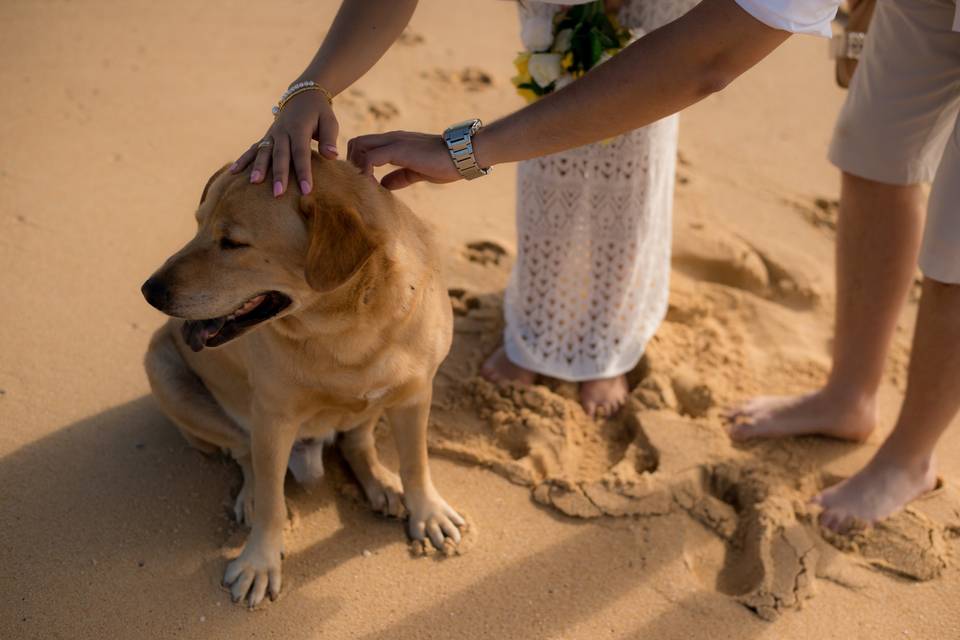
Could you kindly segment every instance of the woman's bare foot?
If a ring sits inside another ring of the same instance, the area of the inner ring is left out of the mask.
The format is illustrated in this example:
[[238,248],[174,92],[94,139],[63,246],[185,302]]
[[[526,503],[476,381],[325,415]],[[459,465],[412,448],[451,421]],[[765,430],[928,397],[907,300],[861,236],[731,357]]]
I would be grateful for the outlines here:
[[728,414],[731,438],[738,441],[754,438],[772,438],[805,435],[821,435],[859,442],[865,441],[875,427],[877,420],[876,402],[874,398],[865,399],[833,393],[826,388],[816,392],[800,396],[767,396],[754,398]]
[[917,461],[905,461],[885,453],[882,448],[861,471],[844,481],[827,489],[813,499],[815,503],[820,504],[824,509],[820,517],[821,524],[834,531],[843,532],[863,527],[884,519],[899,511],[909,503],[923,494],[935,488],[938,480],[931,457]]
[[504,347],[501,346],[485,361],[480,370],[481,376],[492,382],[514,382],[526,385],[532,385],[536,378],[536,373],[521,367],[511,362],[506,355]]
[[624,375],[614,376],[616,377],[584,381],[580,383],[579,390],[581,403],[586,413],[591,417],[597,417],[604,418],[614,415],[625,403],[629,393],[627,381]]

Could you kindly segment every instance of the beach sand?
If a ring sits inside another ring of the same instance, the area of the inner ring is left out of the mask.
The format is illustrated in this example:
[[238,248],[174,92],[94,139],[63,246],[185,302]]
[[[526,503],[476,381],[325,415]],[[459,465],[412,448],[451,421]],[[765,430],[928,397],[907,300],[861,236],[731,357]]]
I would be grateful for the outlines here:
[[[944,487],[865,535],[837,538],[819,530],[809,497],[864,463],[892,425],[902,396],[917,293],[903,313],[882,393],[882,427],[864,446],[811,438],[733,446],[723,432],[722,408],[758,393],[797,392],[817,386],[828,371],[834,291],[832,270],[838,177],[824,153],[841,99],[822,40],[798,36],[720,95],[691,108],[682,118],[670,312],[636,372],[630,405],[617,418],[597,423],[584,417],[568,384],[499,390],[476,377],[478,363],[498,342],[501,294],[516,247],[513,232],[514,167],[498,167],[488,179],[446,186],[418,185],[398,195],[437,227],[444,242],[456,317],[455,347],[439,374],[430,441],[436,485],[472,524],[462,556],[413,558],[399,522],[372,515],[332,454],[328,479],[310,492],[287,482],[292,519],[281,599],[252,613],[232,604],[219,584],[226,560],[238,553],[246,534],[228,516],[240,473],[231,462],[192,451],[151,400],[141,361],[150,334],[163,320],[139,295],[140,283],[193,233],[193,210],[207,176],[258,138],[269,123],[269,107],[317,47],[337,3],[288,0],[268,4],[9,0],[0,6],[0,286],[0,638],[567,638],[960,638],[960,490],[960,429],[955,425],[939,445]],[[396,128],[435,131],[471,115],[490,120],[522,105],[509,82],[518,39],[513,3],[423,0],[405,36],[362,81],[335,101],[343,137]],[[383,455],[395,465],[388,437]]]

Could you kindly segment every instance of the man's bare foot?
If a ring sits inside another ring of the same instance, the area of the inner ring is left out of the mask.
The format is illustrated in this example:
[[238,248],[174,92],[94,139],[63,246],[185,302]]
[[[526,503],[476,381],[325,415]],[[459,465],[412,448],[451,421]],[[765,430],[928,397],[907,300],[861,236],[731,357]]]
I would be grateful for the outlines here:
[[581,403],[586,413],[591,417],[597,417],[604,418],[614,415],[625,403],[629,393],[627,381],[624,374],[610,378],[582,381],[579,386],[579,391]]
[[536,373],[521,367],[511,362],[506,355],[504,347],[501,346],[485,361],[480,370],[481,376],[492,382],[515,382],[526,385],[532,385],[536,378]]
[[875,427],[877,420],[876,400],[844,397],[824,389],[816,392],[800,396],[767,396],[754,398],[729,413],[731,439],[739,441],[755,438],[773,438],[806,435],[821,435],[859,442],[865,441]]
[[899,511],[909,503],[923,494],[935,488],[937,480],[934,464],[930,458],[914,462],[906,462],[888,454],[881,449],[862,470],[848,479],[827,489],[812,500],[824,508],[819,519],[822,525],[834,531],[843,532],[863,527],[884,519]]

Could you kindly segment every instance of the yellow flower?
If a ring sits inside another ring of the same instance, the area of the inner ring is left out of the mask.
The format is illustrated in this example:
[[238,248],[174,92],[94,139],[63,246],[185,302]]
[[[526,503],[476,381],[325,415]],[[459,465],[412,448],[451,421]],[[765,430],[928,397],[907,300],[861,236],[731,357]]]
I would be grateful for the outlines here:
[[564,71],[568,71],[572,67],[573,63],[573,52],[567,52],[564,56],[561,61],[561,65]]
[[535,102],[539,98],[532,90],[518,87],[517,92],[520,96],[524,98],[528,104]]
[[528,64],[531,54],[528,52],[520,52],[514,60],[513,63],[520,77],[525,77],[529,78]]

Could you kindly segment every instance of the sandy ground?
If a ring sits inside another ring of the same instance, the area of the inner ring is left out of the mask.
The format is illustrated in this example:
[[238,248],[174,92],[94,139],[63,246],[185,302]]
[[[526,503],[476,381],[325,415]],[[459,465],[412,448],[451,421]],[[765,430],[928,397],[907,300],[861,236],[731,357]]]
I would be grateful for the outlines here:
[[[141,281],[192,233],[194,207],[207,176],[261,134],[276,96],[307,60],[331,17],[335,2],[204,3],[6,0],[0,8],[0,286],[0,638],[714,638],[959,638],[960,429],[953,427],[940,446],[945,488],[867,535],[850,540],[823,536],[805,502],[818,488],[859,467],[884,435],[861,447],[813,438],[735,448],[727,442],[718,415],[724,405],[754,393],[794,391],[817,385],[827,369],[833,296],[832,259],[837,177],[823,155],[842,93],[833,87],[823,41],[797,38],[728,90],[688,111],[682,125],[671,311],[633,380],[639,383],[628,411],[600,425],[586,420],[562,384],[522,391],[496,389],[475,378],[477,362],[497,341],[499,298],[513,254],[514,171],[505,166],[483,181],[440,188],[419,184],[401,197],[442,231],[458,316],[455,348],[440,374],[431,443],[438,487],[475,523],[468,554],[446,559],[411,559],[400,523],[373,516],[341,478],[309,493],[290,484],[287,493],[298,518],[288,535],[283,596],[253,614],[232,605],[218,585],[226,559],[236,554],[244,536],[227,515],[240,476],[233,464],[191,451],[151,401],[140,363],[149,335],[163,321],[138,294]],[[424,0],[404,40],[354,89],[336,102],[344,136],[395,128],[436,130],[468,115],[493,118],[521,104],[507,81],[518,42],[511,3]],[[915,309],[906,309],[883,392],[883,432],[896,419]]]

